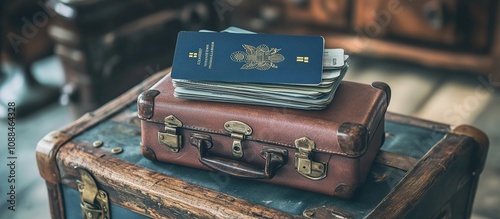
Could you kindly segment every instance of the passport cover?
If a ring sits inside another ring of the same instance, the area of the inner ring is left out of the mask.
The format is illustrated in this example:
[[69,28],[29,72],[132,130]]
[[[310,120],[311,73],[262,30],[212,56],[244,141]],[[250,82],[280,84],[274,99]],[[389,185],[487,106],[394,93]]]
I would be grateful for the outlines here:
[[182,31],[178,35],[172,69],[172,78],[177,79],[226,82],[278,83],[296,84],[319,84],[322,78],[324,39],[320,36],[308,36],[261,34],[252,34]]

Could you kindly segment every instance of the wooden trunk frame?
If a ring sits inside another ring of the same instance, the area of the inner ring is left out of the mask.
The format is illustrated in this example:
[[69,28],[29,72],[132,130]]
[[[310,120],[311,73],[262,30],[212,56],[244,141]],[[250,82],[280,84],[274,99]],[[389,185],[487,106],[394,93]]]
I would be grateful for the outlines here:
[[[432,198],[435,182],[444,179],[442,175],[446,175],[448,166],[452,165],[465,154],[473,153],[470,157],[473,167],[470,178],[460,179],[467,183],[471,180],[468,198],[465,203],[468,207],[466,215],[471,216],[472,206],[480,174],[484,168],[489,142],[485,134],[472,126],[464,125],[452,129],[447,125],[422,120],[396,114],[387,113],[386,120],[447,132],[446,136],[440,141],[420,160],[401,158],[407,162],[394,162],[395,167],[408,170],[407,175],[378,205],[367,218],[388,218],[417,217],[409,214],[425,208],[426,203],[421,201],[425,198]],[[160,207],[153,206],[146,214],[151,217],[162,217],[173,218],[181,216],[197,217],[244,218],[316,218],[329,217],[333,214],[342,215],[334,206],[322,206],[304,211],[303,215],[290,215],[284,212],[249,202],[243,199],[227,195],[168,176],[150,171],[133,164],[125,163],[116,167],[117,174],[137,171],[148,172],[131,191],[135,191],[147,186],[142,182],[156,182],[161,191],[152,191],[146,194],[139,195],[138,200],[143,198],[160,200],[164,205]],[[149,88],[170,70],[167,70],[152,76],[126,93],[95,111],[86,114],[76,121],[60,130],[47,134],[37,145],[37,160],[40,174],[46,181],[49,197],[52,218],[65,218],[65,211],[62,193],[62,184],[56,158],[61,146],[75,148],[79,147],[72,142],[72,138],[89,129],[104,119],[112,116],[120,110],[136,101],[137,96],[143,91]],[[122,202],[116,204],[138,213],[144,214],[143,206],[133,201],[119,200]],[[394,160],[398,156],[388,153],[380,153],[377,158],[377,163],[385,160]],[[446,214],[452,203],[440,203],[432,208],[441,209],[438,214]],[[86,160],[92,164],[92,157],[89,153],[89,157],[75,157],[74,159]],[[106,180],[96,175],[95,179],[106,187]],[[104,156],[111,161],[115,161],[119,158]],[[168,187],[172,183],[176,183],[176,187]]]

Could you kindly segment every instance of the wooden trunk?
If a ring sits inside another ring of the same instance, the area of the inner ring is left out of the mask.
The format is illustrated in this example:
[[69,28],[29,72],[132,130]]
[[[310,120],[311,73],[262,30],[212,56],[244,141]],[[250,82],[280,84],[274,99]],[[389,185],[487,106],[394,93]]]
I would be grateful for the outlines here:
[[[37,160],[41,176],[47,181],[52,218],[82,218],[81,200],[88,200],[88,196],[80,197],[78,181],[85,182],[94,180],[98,189],[104,191],[109,201],[110,218],[328,218],[466,218],[470,216],[478,180],[484,165],[489,143],[485,134],[471,126],[463,125],[452,129],[448,126],[390,113],[386,117],[386,140],[371,169],[366,182],[352,200],[345,200],[291,188],[231,177],[227,175],[152,161],[144,157],[140,144],[141,140],[140,120],[137,116],[136,98],[143,91],[147,89],[164,76],[166,71],[151,77],[128,92],[97,110],[87,114],[65,128],[50,133],[41,140],[37,147]],[[118,147],[124,151],[115,155],[111,151]]]

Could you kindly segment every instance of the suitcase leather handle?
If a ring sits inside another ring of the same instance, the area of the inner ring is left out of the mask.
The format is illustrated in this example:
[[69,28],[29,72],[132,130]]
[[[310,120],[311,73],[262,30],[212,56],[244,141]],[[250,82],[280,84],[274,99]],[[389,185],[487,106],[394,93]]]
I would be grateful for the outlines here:
[[279,168],[287,162],[287,150],[267,147],[263,147],[261,155],[265,160],[265,165],[263,169],[254,166],[249,164],[234,160],[218,157],[210,156],[206,151],[212,147],[212,140],[210,135],[194,133],[192,133],[190,139],[191,144],[198,148],[199,154],[199,161],[204,165],[214,170],[226,173],[227,174],[238,177],[254,179],[272,179]]

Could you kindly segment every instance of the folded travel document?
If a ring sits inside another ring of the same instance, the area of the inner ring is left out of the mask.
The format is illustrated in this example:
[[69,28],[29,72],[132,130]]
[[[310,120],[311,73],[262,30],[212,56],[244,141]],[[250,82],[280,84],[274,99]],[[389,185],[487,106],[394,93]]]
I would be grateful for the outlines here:
[[220,82],[257,83],[288,84],[305,84],[318,85],[321,81],[323,66],[324,38],[320,36],[309,36],[243,33],[182,31],[178,35],[171,75],[173,79]]
[[325,49],[323,59],[323,69],[335,69],[342,68],[344,65],[344,50],[342,49]]

